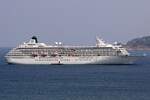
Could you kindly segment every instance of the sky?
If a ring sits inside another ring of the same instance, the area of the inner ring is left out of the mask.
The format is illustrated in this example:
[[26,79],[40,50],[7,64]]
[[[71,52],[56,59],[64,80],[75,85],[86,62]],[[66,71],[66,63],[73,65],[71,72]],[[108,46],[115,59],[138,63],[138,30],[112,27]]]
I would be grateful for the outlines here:
[[86,45],[95,43],[95,37],[98,36],[111,43],[116,41],[126,43],[127,41],[137,37],[140,37],[150,35],[150,0],[0,0],[0,47],[14,47],[23,42],[29,40],[35,34],[39,39],[39,41],[47,43],[52,43],[56,41],[60,41],[65,44]]

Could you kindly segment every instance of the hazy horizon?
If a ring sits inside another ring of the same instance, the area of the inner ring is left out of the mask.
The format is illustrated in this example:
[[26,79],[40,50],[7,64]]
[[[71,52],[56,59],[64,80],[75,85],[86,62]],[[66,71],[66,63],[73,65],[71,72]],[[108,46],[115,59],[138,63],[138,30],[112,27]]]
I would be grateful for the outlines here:
[[89,44],[90,45],[95,43],[95,37],[98,36],[111,43],[116,41],[125,43],[129,40],[134,38],[146,36],[150,35],[150,15],[149,11],[150,7],[150,1],[146,0],[123,0],[125,1],[117,0],[60,0],[5,0],[1,0],[0,3],[0,47],[14,47],[21,43],[30,39],[34,35],[38,37],[40,42],[52,43],[56,41],[60,41],[66,44],[75,44],[80,45],[85,44],[85,45]]

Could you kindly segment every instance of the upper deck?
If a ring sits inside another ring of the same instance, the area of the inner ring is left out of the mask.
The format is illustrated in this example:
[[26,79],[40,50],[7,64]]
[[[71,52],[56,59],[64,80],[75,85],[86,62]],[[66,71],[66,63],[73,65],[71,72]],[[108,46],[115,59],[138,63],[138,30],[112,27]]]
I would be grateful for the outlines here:
[[129,55],[129,54],[126,49],[119,45],[114,45],[106,43],[98,38],[96,38],[96,46],[68,46],[64,45],[60,42],[56,42],[55,45],[47,45],[44,43],[38,43],[38,41],[36,37],[32,37],[32,39],[28,42],[26,42],[20,45],[12,50],[11,51],[8,55],[24,56],[39,55],[44,55],[42,54],[49,56],[53,55],[66,56],[114,56],[125,55]]

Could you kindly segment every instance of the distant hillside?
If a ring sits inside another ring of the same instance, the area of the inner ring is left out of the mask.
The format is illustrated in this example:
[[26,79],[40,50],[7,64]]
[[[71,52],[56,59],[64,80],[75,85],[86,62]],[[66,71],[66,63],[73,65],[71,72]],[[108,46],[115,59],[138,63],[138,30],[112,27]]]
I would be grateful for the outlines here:
[[128,43],[124,46],[127,48],[133,50],[150,50],[150,36],[144,36],[146,37],[137,38],[127,42]]

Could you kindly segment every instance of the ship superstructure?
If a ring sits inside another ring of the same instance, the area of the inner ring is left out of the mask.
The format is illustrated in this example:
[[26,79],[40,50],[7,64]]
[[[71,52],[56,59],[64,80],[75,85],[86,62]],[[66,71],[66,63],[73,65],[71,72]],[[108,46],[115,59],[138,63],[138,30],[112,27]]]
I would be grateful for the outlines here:
[[8,63],[15,64],[132,64],[134,61],[133,57],[131,57],[127,50],[120,45],[114,44],[114,45],[106,43],[103,40],[96,37],[96,46],[65,46],[60,42],[55,42],[55,45],[48,45],[44,43],[39,43],[37,39],[37,37],[33,36],[30,40],[29,42],[26,42],[13,49],[6,55],[6,59]]

